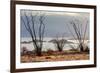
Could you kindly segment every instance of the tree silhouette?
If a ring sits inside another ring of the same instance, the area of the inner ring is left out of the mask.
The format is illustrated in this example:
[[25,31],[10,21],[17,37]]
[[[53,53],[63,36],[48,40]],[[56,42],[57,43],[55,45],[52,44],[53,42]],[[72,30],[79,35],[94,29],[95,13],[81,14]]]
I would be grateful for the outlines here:
[[59,52],[62,52],[64,47],[67,42],[68,41],[63,38],[65,37],[62,37],[56,36],[55,39],[54,39],[50,41],[54,43],[56,48],[57,48]]
[[[23,15],[25,16],[20,19],[22,20],[24,25],[26,29],[30,35],[32,39],[33,45],[35,49],[36,54],[37,56],[41,56],[42,54],[41,50],[42,52],[43,40],[45,29],[44,18],[45,20],[44,14],[41,14],[37,13],[33,15],[32,13],[28,14],[28,16],[25,12]],[[34,28],[37,26],[36,22],[38,19],[39,23],[38,29]]]
[[[79,48],[80,52],[82,52],[86,49],[88,48],[89,49],[87,45],[86,43],[85,45],[85,40],[87,39],[86,34],[88,25],[88,21],[85,22],[85,24],[83,24],[78,20],[74,19],[76,20],[73,20],[69,23],[71,24],[67,24],[67,28],[75,41],[76,39],[78,42],[78,47],[76,48]],[[71,45],[70,45],[74,50],[75,48],[75,47]],[[84,25],[84,26],[83,27],[83,25]]]

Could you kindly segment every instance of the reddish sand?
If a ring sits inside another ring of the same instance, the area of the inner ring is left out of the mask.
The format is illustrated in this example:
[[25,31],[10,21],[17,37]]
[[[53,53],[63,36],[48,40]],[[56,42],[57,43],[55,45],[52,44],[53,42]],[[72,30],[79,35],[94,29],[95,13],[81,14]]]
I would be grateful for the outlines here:
[[76,60],[88,60],[89,58],[89,54],[87,53],[76,53],[62,54],[58,53],[58,55],[56,51],[56,54],[57,55],[45,55],[38,57],[40,56],[34,56],[30,55],[32,56],[26,55],[21,56],[21,61],[22,63],[33,62],[42,62],[55,61],[63,61]]

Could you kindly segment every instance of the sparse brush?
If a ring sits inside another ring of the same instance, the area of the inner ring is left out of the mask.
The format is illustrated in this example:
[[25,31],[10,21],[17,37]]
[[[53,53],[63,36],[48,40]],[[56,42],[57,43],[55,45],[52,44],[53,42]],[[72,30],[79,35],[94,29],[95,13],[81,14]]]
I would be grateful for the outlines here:
[[79,50],[77,49],[71,49],[70,48],[69,53],[79,53]]
[[76,49],[71,49],[68,51],[75,51],[76,52],[80,50]]
[[48,55],[52,55],[54,51],[52,49],[48,49],[47,52]]
[[87,45],[84,51],[85,52],[89,53],[89,51],[90,51],[88,46]]

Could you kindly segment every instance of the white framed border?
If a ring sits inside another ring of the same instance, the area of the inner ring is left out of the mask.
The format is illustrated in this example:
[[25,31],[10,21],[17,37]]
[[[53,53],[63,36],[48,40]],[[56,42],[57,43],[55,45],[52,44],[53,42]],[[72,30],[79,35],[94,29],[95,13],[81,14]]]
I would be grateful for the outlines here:
[[[16,21],[15,19],[16,23],[15,21],[16,27],[16,40],[15,38],[16,42],[15,46],[16,45],[15,47],[17,48],[15,49],[16,51],[16,56],[15,54],[16,58],[16,69],[32,68],[39,68],[43,67],[41,68],[46,67],[53,67],[57,66],[55,67],[60,66],[70,66],[81,65],[85,65],[94,64],[94,10],[92,9],[78,8],[63,7],[57,7],[45,6],[41,6],[37,5],[39,6],[33,5],[22,5],[18,4],[17,6],[16,4],[16,15],[15,13],[16,17]],[[77,61],[79,60],[75,61],[65,61],[51,62],[44,62],[30,63],[20,63],[20,9],[24,9],[37,10],[45,10],[43,11],[47,10],[62,11],[77,12],[89,12],[90,14],[90,49],[91,47],[90,52],[90,59],[88,60],[81,60]]]

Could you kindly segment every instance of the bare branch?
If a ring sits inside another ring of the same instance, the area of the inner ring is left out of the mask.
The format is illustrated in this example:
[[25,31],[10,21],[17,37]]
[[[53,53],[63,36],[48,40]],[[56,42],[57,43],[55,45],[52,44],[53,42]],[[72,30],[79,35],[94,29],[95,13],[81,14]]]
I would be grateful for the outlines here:
[[84,43],[86,32],[87,28],[88,20],[87,23],[86,23],[84,32],[83,41],[82,43]]
[[[44,28],[45,30],[45,24],[43,23],[44,19],[44,15],[41,15],[39,19],[40,24],[39,27],[38,34],[39,38],[38,39],[36,32],[37,34],[37,30],[35,28],[35,23],[36,25],[35,21],[37,16],[37,14],[33,16],[31,12],[30,17],[32,19],[28,19],[30,18],[25,14],[24,15],[26,19],[26,22],[23,18],[22,20],[26,29],[29,33],[32,39],[34,48],[35,48],[36,54],[39,56],[41,56],[41,52],[43,44],[44,30],[45,32]],[[30,23],[31,22],[33,23]]]

